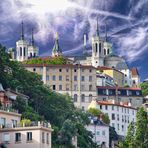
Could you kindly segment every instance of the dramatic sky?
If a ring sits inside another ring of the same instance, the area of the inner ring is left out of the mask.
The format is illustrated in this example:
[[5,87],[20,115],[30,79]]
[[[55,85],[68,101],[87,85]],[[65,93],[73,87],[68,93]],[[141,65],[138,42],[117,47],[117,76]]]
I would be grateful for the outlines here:
[[82,53],[83,45],[83,34],[87,32],[88,45],[91,45],[91,41],[92,37],[95,33],[96,29],[96,19],[98,15],[99,21],[100,31],[100,35],[104,38],[105,22],[107,25],[107,29],[109,40],[113,45],[114,51],[115,53],[125,57],[130,67],[138,67],[139,71],[143,80],[148,77],[148,0],[1,0],[0,5],[0,42],[8,48],[11,47],[15,47],[15,42],[19,39],[20,31],[20,24],[23,19],[25,30],[25,37],[29,42],[30,38],[31,28],[34,28],[36,44],[40,47],[40,56],[46,56],[50,55],[54,43],[55,33],[58,32],[59,34],[59,39],[60,45],[63,50],[65,54],[73,55]]

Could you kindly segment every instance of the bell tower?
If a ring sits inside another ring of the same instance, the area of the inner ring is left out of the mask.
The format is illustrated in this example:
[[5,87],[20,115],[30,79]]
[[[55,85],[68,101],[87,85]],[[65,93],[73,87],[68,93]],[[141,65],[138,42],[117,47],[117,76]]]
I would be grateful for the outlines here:
[[108,42],[107,29],[107,24],[105,22],[105,35],[104,48],[104,56],[107,56],[112,53],[112,44]]
[[35,44],[34,37],[34,33],[32,28],[31,37],[31,44],[28,48],[28,57],[31,58],[38,57],[39,53],[39,49]]
[[97,25],[96,34],[92,39],[92,64],[94,67],[103,66],[104,62],[103,61],[104,57],[103,46],[103,41],[100,37],[99,31],[98,18],[97,19]]
[[26,40],[25,41],[24,32],[24,25],[22,21],[21,26],[21,33],[20,40],[16,42],[16,48],[17,56],[16,57],[17,61],[22,61],[20,62],[27,60],[28,58],[28,44]]

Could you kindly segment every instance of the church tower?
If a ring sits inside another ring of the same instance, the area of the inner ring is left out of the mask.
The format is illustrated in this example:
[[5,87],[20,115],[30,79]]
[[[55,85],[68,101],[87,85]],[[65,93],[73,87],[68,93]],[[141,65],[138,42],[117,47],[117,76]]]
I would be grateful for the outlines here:
[[100,37],[99,33],[98,18],[97,19],[97,25],[96,34],[92,39],[92,64],[94,67],[103,66],[104,65],[104,61],[103,63],[104,59],[104,55],[103,46],[103,41]]
[[28,58],[28,44],[26,40],[25,41],[24,32],[24,25],[22,21],[21,28],[21,36],[20,40],[16,42],[16,46],[17,58],[16,56],[17,61],[22,61],[20,62],[27,60]]
[[112,52],[112,44],[108,42],[107,29],[107,25],[105,23],[105,35],[104,48],[104,56],[107,56],[111,54]]
[[54,46],[52,50],[52,55],[53,57],[57,56],[61,56],[62,54],[62,49],[60,49],[59,42],[58,33],[56,33],[56,38]]
[[39,49],[36,45],[35,47],[34,37],[33,28],[32,30],[31,37],[32,35],[31,40],[31,44],[28,48],[28,57],[31,58],[38,57],[39,53]]

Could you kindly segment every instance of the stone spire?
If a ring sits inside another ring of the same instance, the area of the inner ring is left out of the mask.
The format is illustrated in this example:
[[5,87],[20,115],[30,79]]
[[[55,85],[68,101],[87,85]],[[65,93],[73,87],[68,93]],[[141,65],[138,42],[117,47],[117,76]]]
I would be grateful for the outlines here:
[[21,27],[21,40],[24,40],[24,24],[22,20]]
[[59,40],[58,33],[56,33],[56,38],[55,43],[52,50],[52,54],[53,56],[57,56],[62,55],[62,50],[60,48],[59,44]]
[[99,28],[98,17],[97,18],[97,25],[96,32],[96,36],[100,37],[99,36]]
[[34,35],[33,30],[32,28],[32,32],[31,35],[32,33],[31,42],[31,46],[34,46]]
[[105,21],[105,41],[107,42],[108,37],[107,34],[107,25]]

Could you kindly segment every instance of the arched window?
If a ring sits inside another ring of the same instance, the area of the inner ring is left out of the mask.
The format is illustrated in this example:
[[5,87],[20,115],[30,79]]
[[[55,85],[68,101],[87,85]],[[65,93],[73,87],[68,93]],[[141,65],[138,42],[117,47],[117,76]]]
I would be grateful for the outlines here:
[[36,53],[34,53],[34,57],[36,57]]
[[32,53],[30,53],[30,57],[32,57]]
[[74,94],[74,102],[77,102],[77,94]]
[[97,54],[98,51],[98,45],[99,44],[95,43],[95,48]]
[[24,56],[26,56],[26,48],[24,46]]
[[107,49],[107,54],[109,54],[109,49]]
[[106,55],[106,49],[104,49],[104,55]]
[[99,53],[101,53],[101,43],[99,43]]
[[20,56],[22,56],[22,47],[20,47]]
[[83,93],[81,96],[81,102],[85,102],[85,95]]
[[89,104],[92,100],[92,94],[89,94]]

